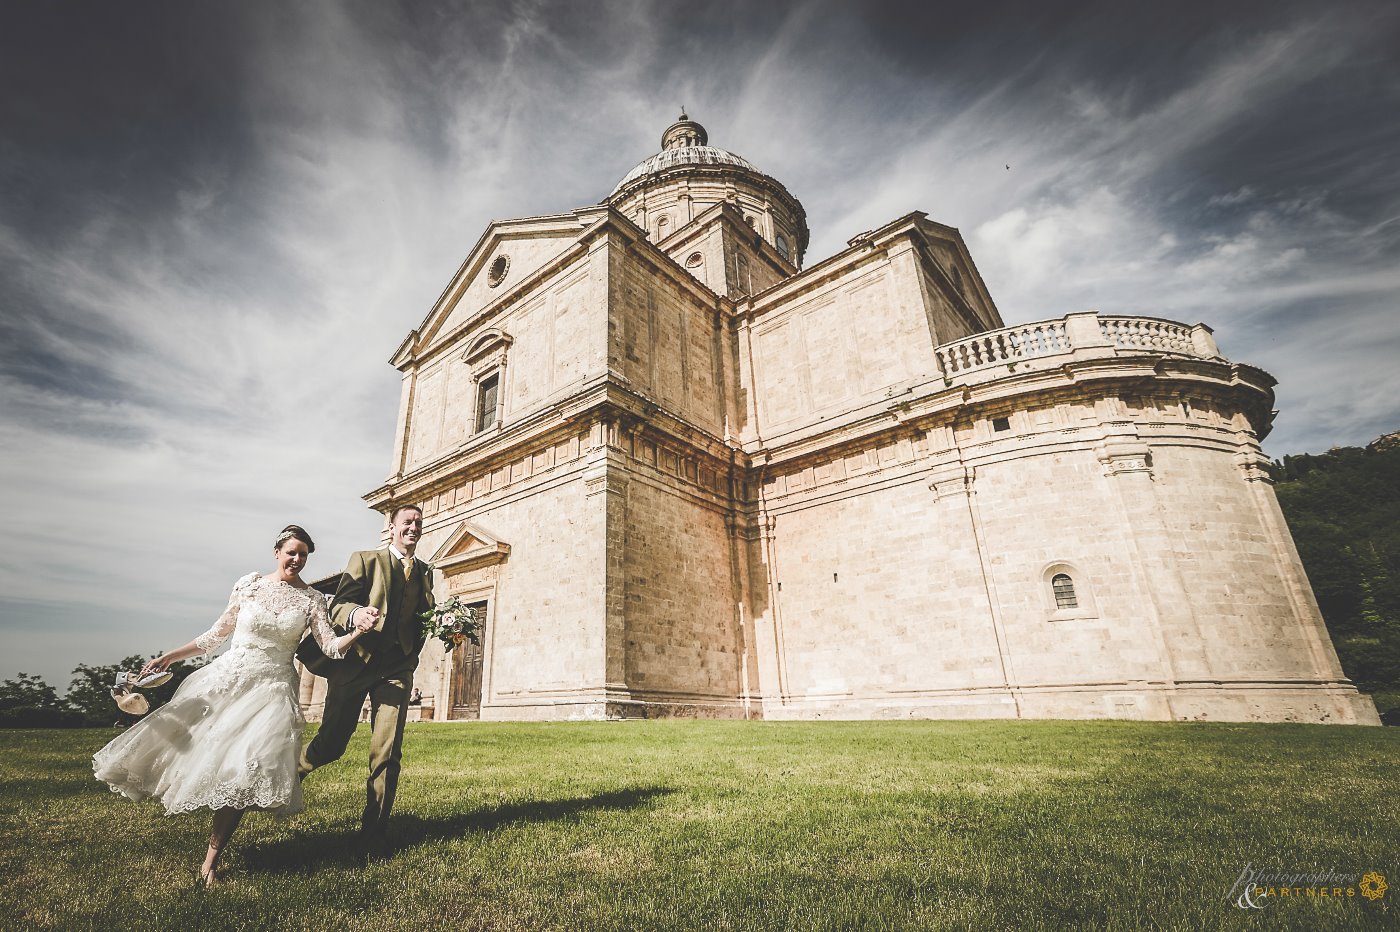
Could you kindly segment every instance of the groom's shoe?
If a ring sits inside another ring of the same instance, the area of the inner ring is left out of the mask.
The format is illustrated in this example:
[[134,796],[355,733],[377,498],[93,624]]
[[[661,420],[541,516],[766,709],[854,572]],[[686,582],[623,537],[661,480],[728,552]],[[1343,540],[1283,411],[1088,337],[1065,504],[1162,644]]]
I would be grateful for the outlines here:
[[361,832],[357,840],[356,848],[367,861],[385,861],[391,857],[394,849],[392,844],[386,835],[381,833]]

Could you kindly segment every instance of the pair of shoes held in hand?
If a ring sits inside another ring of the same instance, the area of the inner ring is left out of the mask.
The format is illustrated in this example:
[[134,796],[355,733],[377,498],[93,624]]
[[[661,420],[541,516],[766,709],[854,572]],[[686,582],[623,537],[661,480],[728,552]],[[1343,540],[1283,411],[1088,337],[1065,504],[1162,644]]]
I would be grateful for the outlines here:
[[143,677],[122,670],[117,675],[115,684],[111,691],[112,696],[121,710],[130,714],[141,715],[149,711],[149,703],[145,696],[133,691],[137,689],[148,689],[160,686],[169,681],[173,675],[170,671],[154,672]]

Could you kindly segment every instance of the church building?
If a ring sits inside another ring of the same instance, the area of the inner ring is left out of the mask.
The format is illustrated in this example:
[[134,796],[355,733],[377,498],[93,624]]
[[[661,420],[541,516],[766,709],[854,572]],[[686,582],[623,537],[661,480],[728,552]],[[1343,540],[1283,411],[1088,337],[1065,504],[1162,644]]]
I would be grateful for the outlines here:
[[417,553],[436,567],[438,601],[457,595],[485,611],[481,648],[427,645],[416,679],[436,720],[616,719],[665,716],[771,719],[1042,718],[1379,723],[1373,704],[1345,678],[1276,500],[1259,442],[1271,430],[1274,379],[1258,368],[1223,357],[1206,325],[1090,311],[1007,327],[958,231],[916,211],[854,236],[844,250],[809,266],[805,208],[781,182],[732,152],[709,145],[706,129],[683,114],[599,205],[490,224],[429,312],[391,356],[403,386],[389,475],[365,500],[385,515],[399,504],[421,504],[426,529]]

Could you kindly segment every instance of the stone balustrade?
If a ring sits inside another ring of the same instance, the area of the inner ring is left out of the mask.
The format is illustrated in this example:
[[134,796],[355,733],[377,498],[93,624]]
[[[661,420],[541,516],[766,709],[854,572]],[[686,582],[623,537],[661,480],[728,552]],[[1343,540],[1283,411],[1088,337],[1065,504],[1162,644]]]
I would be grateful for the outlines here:
[[1057,357],[1133,355],[1144,351],[1207,358],[1221,358],[1210,328],[1203,324],[1190,325],[1156,318],[1128,316],[1105,316],[1095,312],[1068,314],[1062,319],[1021,324],[978,334],[936,347],[935,352],[943,377],[949,380],[998,366],[1006,366],[1014,372],[1018,363]]

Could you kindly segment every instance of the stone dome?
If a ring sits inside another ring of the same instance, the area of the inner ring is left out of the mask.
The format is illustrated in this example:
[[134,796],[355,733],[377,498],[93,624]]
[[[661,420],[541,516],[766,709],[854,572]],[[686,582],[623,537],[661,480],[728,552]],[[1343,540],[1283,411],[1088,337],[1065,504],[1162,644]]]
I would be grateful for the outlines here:
[[710,145],[706,129],[683,112],[662,134],[660,151],[639,163],[621,179],[604,201],[629,218],[657,243],[715,204],[726,203],[743,212],[744,220],[786,260],[799,269],[809,238],[804,208],[780,182],[735,153]]
[[680,166],[693,165],[733,166],[757,173],[764,174],[747,160],[727,150],[706,145],[689,145],[663,150],[639,163],[621,179],[612,191],[612,196],[638,178]]

